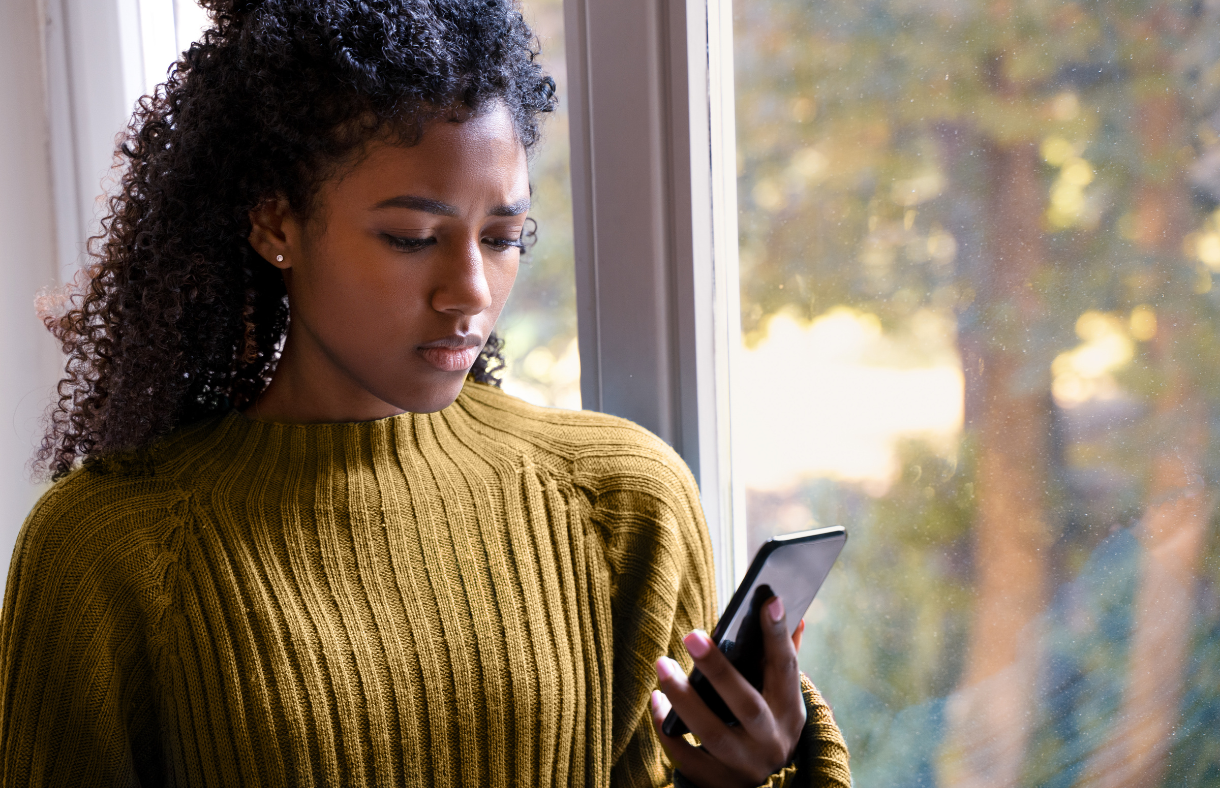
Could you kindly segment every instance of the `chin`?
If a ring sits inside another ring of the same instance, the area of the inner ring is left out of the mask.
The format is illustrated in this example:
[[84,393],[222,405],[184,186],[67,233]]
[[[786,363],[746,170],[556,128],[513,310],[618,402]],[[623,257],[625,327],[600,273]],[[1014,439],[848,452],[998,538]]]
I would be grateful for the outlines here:
[[453,376],[453,380],[435,380],[431,386],[417,388],[406,397],[383,398],[396,407],[409,412],[425,414],[440,411],[452,404],[461,393],[468,371],[445,374]]

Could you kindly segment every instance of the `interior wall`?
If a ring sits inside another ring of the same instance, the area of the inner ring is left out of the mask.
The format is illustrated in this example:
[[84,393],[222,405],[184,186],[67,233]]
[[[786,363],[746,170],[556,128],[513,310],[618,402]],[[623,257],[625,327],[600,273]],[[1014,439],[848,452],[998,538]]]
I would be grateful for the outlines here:
[[39,0],[5,0],[0,3],[0,275],[4,276],[0,292],[0,435],[0,578],[5,578],[15,538],[23,520],[43,488],[31,481],[28,464],[40,434],[40,420],[58,376],[59,356],[53,341],[35,315],[34,298],[40,289],[56,286],[56,249],[42,45],[43,8]]

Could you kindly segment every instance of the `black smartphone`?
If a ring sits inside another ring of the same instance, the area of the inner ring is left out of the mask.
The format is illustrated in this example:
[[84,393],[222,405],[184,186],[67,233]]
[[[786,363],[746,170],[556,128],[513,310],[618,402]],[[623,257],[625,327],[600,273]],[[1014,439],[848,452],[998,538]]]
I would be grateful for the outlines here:
[[[844,527],[835,526],[773,537],[761,546],[710,637],[731,662],[756,689],[762,690],[764,645],[760,617],[763,604],[773,596],[778,596],[784,604],[790,636],[794,633],[844,546],[847,536]],[[726,724],[735,725],[737,720],[711,684],[696,667],[689,679],[697,693]],[[670,737],[685,734],[689,729],[672,709],[662,725],[663,732]]]

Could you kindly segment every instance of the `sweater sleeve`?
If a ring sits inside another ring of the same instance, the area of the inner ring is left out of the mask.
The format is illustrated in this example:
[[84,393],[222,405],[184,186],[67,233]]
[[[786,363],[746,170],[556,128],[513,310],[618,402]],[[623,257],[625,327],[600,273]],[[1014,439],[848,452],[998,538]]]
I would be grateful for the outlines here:
[[59,488],[46,495],[24,524],[14,549],[0,620],[0,784],[30,786],[91,785],[128,786],[152,784],[138,764],[156,765],[152,697],[144,689],[148,671],[140,660],[139,614],[124,572],[139,562],[130,539],[123,550],[106,545],[106,526],[79,516],[89,502]]
[[611,612],[613,620],[613,727],[611,784],[616,788],[669,785],[673,774],[650,722],[649,698],[657,683],[654,664],[662,655],[670,655],[688,670],[693,666],[680,638],[694,628],[710,629],[716,613],[712,551],[694,482],[682,461],[658,440],[655,446],[644,446],[638,454],[622,460],[630,465],[609,478],[595,504],[594,519],[603,536],[611,578]]
[[[712,551],[695,484],[684,464],[675,455],[662,453],[655,465],[638,469],[634,486],[625,483],[598,498],[594,517],[606,541],[606,555],[612,576],[611,607],[614,623],[614,722],[611,784],[616,788],[667,786],[688,788],[691,784],[669,765],[651,723],[648,703],[657,682],[653,665],[664,654],[676,659],[688,673],[694,667],[680,639],[695,627],[711,631],[716,613]],[[802,675],[802,689],[808,717],[793,764],[770,777],[766,788],[850,788],[847,748],[830,710],[808,678]]]

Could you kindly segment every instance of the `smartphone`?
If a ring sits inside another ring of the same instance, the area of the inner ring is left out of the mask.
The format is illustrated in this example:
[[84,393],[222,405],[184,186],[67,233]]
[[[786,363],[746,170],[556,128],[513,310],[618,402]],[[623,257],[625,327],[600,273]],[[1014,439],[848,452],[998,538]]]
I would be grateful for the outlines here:
[[[784,604],[790,636],[794,633],[845,544],[847,536],[844,527],[834,526],[773,537],[762,545],[710,636],[712,640],[749,682],[758,690],[762,690],[764,663],[764,646],[761,620],[762,606],[773,596],[778,596]],[[697,693],[726,724],[735,725],[737,720],[711,684],[696,667],[689,679]],[[670,737],[685,734],[689,730],[672,709],[662,725],[663,732]]]

